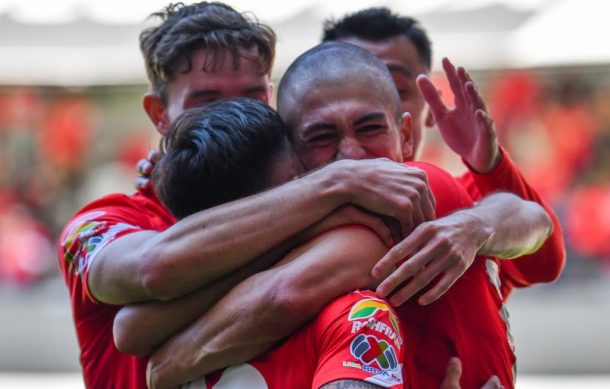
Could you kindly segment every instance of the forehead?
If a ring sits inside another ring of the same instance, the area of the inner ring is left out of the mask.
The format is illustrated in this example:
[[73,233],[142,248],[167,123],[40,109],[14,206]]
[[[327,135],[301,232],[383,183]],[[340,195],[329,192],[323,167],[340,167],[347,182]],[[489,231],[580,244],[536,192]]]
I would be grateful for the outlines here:
[[204,48],[192,52],[190,59],[190,68],[189,63],[186,59],[182,59],[176,66],[176,70],[169,84],[171,90],[173,85],[183,88],[191,85],[195,87],[197,86],[216,87],[228,84],[237,84],[259,80],[266,80],[267,76],[258,58],[256,48],[244,49],[240,51],[241,55],[236,61],[231,52],[226,50],[217,52]]
[[385,40],[377,41],[366,40],[354,37],[343,38],[342,41],[358,46],[370,52],[386,64],[391,71],[396,71],[403,72],[405,76],[415,78],[418,74],[427,73],[428,71],[420,58],[415,46],[410,39],[402,35],[401,36],[393,37]]
[[344,115],[353,117],[347,119],[351,119],[374,112],[382,113],[388,118],[396,116],[395,110],[389,101],[388,94],[381,88],[370,87],[370,83],[354,81],[355,82],[329,83],[319,85],[313,88],[305,88],[293,98],[291,117],[295,118],[301,125],[306,125],[306,123],[324,120],[334,120],[334,118],[343,118]]

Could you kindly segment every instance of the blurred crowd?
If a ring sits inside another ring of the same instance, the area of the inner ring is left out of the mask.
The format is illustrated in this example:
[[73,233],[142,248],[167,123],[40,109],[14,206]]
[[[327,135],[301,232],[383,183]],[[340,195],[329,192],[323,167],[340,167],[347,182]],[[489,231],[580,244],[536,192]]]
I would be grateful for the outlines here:
[[[0,283],[27,287],[50,277],[59,277],[56,262],[56,241],[62,226],[81,205],[106,193],[132,190],[131,183],[135,176],[135,164],[156,142],[139,102],[144,89],[131,87],[86,88],[77,90],[43,87],[0,87]],[[562,280],[578,280],[602,273],[610,274],[610,224],[606,220],[610,215],[610,77],[599,75],[609,73],[593,69],[543,70],[515,70],[474,74],[497,125],[501,143],[509,152],[528,180],[555,209],[562,223],[568,247],[568,264]],[[437,132],[431,131],[423,158],[455,171],[459,164],[444,145]],[[452,95],[439,77],[438,82],[446,98]]]

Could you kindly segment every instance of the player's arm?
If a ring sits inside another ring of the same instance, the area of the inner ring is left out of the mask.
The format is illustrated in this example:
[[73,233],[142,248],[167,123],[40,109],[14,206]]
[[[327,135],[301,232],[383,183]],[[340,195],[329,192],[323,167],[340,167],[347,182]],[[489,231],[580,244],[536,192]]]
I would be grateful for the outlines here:
[[150,379],[155,388],[170,387],[196,379],[219,368],[246,361],[269,349],[274,343],[290,334],[297,328],[315,315],[332,299],[355,288],[373,286],[369,275],[371,266],[388,250],[379,237],[369,230],[359,226],[343,227],[327,232],[294,251],[273,268],[254,275],[235,287],[203,316],[169,341],[151,356],[149,364]]
[[[142,231],[121,236],[101,249],[89,270],[88,285],[94,297],[99,301],[112,304],[126,304],[154,299],[169,300],[192,292],[224,276],[323,218],[340,206],[346,204],[358,205],[373,212],[393,217],[399,221],[403,231],[411,231],[414,226],[434,216],[434,199],[428,188],[425,173],[419,169],[406,167],[384,159],[365,161],[339,161],[303,177],[266,192],[194,214],[182,220],[164,232]],[[388,242],[392,238],[387,230],[382,236]]]
[[426,304],[433,302],[445,293],[469,267],[477,255],[494,256],[505,259],[515,258],[536,251],[553,230],[551,219],[539,204],[521,199],[513,194],[505,193],[497,193],[487,197],[473,207],[460,210],[440,219],[423,223],[410,235],[391,249],[372,271],[374,276],[380,278],[405,258],[408,258],[398,268],[379,285],[377,292],[384,297],[394,293],[390,299],[392,304],[399,305],[430,283],[439,274],[444,273],[433,287],[419,298],[419,303]]
[[428,78],[424,76],[419,77],[417,81],[423,96],[429,104],[443,138],[450,148],[460,155],[469,168],[476,187],[483,196],[498,191],[509,191],[527,200],[536,202],[543,207],[553,222],[553,231],[538,252],[517,261],[501,265],[503,271],[507,272],[512,282],[519,286],[540,282],[551,282],[558,278],[565,263],[566,255],[563,237],[558,219],[552,210],[529,185],[511,161],[508,155],[499,145],[493,120],[483,100],[469,74],[461,67],[456,68],[446,57],[442,63],[454,97],[455,107],[450,109],[443,104],[438,93]]
[[387,228],[378,217],[366,213],[352,206],[344,206],[335,211],[330,215],[293,238],[276,247],[262,256],[224,277],[201,289],[188,295],[166,302],[154,301],[127,305],[119,310],[114,320],[113,333],[115,344],[120,351],[136,355],[149,355],[172,336],[190,324],[229,291],[233,287],[246,278],[273,265],[277,259],[283,257],[290,249],[319,235],[324,232],[340,226],[357,224],[366,225],[376,231],[383,231]]

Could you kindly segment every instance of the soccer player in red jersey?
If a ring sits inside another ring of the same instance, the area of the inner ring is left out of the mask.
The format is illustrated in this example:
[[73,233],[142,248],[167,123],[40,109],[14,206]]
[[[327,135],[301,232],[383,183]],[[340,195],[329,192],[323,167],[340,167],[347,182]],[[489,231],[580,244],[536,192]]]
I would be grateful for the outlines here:
[[[565,262],[565,249],[562,232],[557,218],[552,210],[526,181],[511,160],[506,150],[499,146],[493,121],[467,72],[461,67],[456,69],[447,59],[443,59],[443,66],[455,99],[456,108],[450,109],[443,104],[438,93],[427,76],[430,72],[432,63],[432,46],[426,32],[415,19],[394,14],[388,8],[370,8],[353,13],[335,21],[326,21],[322,41],[342,41],[356,45],[369,51],[386,64],[397,86],[403,111],[411,113],[413,120],[413,153],[406,160],[416,160],[420,154],[426,129],[436,123],[447,145],[461,157],[469,171],[458,178],[476,202],[486,195],[499,191],[512,192],[525,199],[536,202],[543,206],[553,221],[553,232],[542,247],[533,254],[521,257],[518,261],[504,261],[500,263],[498,280],[503,295],[506,299],[514,287],[523,287],[542,282],[550,282],[557,279]],[[384,259],[377,269],[381,272],[401,259],[404,251],[408,251],[431,232],[422,228],[408,240],[396,246]],[[397,272],[396,277],[385,282],[378,291],[385,295],[397,287],[400,282],[414,274],[428,262],[430,258],[419,258]],[[394,296],[394,303],[401,303],[410,297],[425,280],[420,277]],[[434,293],[427,301],[434,298]]]
[[[377,159],[364,161],[338,161],[299,179],[255,196],[198,213],[176,223],[149,189],[130,195],[110,195],[87,205],[67,224],[61,237],[59,259],[70,292],[86,385],[90,387],[145,387],[144,368],[147,358],[124,354],[115,347],[111,331],[117,310],[125,304],[172,300],[186,295],[168,310],[184,308],[185,315],[172,315],[161,321],[148,320],[146,326],[136,326],[125,332],[118,321],[115,341],[125,349],[145,356],[195,319],[235,285],[278,260],[293,246],[322,231],[338,225],[354,223],[368,225],[388,243],[393,240],[390,232],[380,220],[359,208],[396,218],[404,234],[434,215],[434,203],[423,170]],[[248,96],[267,102],[271,92],[268,76],[273,62],[275,37],[268,28],[220,3],[202,3],[187,6],[177,5],[160,14],[164,23],[145,32],[140,39],[153,90],[144,97],[143,106],[158,132],[165,133],[170,123],[185,109],[232,96]],[[304,294],[298,282],[271,284],[283,293],[251,295],[255,303],[233,316],[242,334],[256,344],[239,355],[244,358],[256,355],[278,339],[287,335],[322,308],[323,302],[331,300],[324,288]],[[502,235],[502,229],[462,212],[441,229],[468,236],[470,231],[455,229],[456,223],[485,225]],[[524,225],[535,224],[538,238],[545,236],[547,229],[544,219],[534,220],[527,214],[516,226],[521,232]],[[242,338],[236,337],[234,343],[225,339],[224,346],[230,356]],[[247,309],[264,307],[275,315],[253,315]],[[513,233],[508,240],[520,247],[525,244]],[[231,359],[216,358],[215,362],[225,367]],[[451,278],[458,277],[463,265],[457,264]],[[282,316],[281,324],[274,323],[276,315]],[[212,327],[221,321],[217,318],[208,323]],[[488,214],[482,202],[479,210]],[[297,309],[304,302],[307,309]],[[343,264],[340,270],[351,270]]]

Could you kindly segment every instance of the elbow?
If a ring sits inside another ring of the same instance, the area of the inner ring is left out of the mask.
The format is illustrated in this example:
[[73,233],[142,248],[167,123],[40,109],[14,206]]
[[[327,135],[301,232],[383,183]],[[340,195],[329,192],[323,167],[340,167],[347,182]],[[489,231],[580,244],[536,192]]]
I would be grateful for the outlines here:
[[142,265],[139,270],[137,275],[148,296],[153,300],[164,301],[168,301],[180,296],[175,287],[178,281],[174,276],[173,265],[167,258],[162,249],[156,246],[148,249],[142,255],[142,261],[139,261]]
[[272,316],[265,327],[271,332],[270,336],[277,339],[280,339],[291,334],[295,329],[299,327],[317,314],[317,313],[325,303],[315,292],[315,288],[309,288],[301,282],[288,278],[280,279],[275,281],[271,293],[268,294],[269,298],[265,300],[264,312],[269,312]]
[[140,357],[152,354],[154,348],[146,344],[137,336],[138,332],[138,328],[133,328],[129,313],[129,306],[120,310],[116,316],[113,325],[113,337],[116,349],[124,353],[135,355]]

